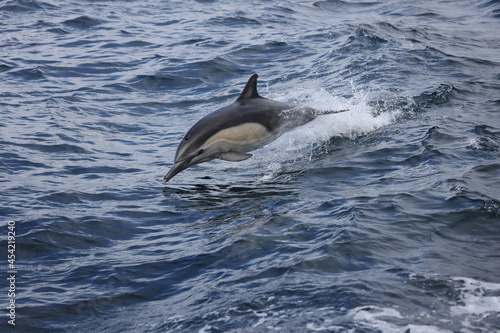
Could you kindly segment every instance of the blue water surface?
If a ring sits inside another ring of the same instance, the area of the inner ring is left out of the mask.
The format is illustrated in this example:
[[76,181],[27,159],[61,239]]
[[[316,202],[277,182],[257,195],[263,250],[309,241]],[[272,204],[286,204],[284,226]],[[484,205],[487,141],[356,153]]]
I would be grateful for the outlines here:
[[[2,278],[0,331],[34,332],[500,332],[500,1],[411,1],[209,1],[55,1],[0,1],[0,215],[2,266],[7,277],[8,226],[15,222],[16,308],[15,327],[9,323],[6,279]],[[286,134],[240,163],[213,161],[189,168],[164,185],[161,180],[173,163],[176,148],[184,133],[202,116],[234,101],[251,74],[259,73],[259,94],[273,99],[324,109],[350,109],[343,114],[323,116]]]

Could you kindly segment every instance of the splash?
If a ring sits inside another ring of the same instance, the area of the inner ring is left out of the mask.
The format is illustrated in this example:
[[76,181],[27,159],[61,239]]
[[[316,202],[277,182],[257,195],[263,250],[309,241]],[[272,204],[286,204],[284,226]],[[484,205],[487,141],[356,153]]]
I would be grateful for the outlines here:
[[277,143],[282,145],[284,140],[290,142],[287,148],[294,147],[301,147],[320,142],[329,140],[333,137],[340,137],[352,140],[360,136],[374,131],[395,122],[400,112],[399,110],[394,110],[383,112],[370,105],[370,101],[374,99],[371,92],[357,90],[353,86],[352,97],[348,98],[333,95],[324,89],[305,88],[303,89],[290,91],[285,95],[273,97],[279,100],[290,101],[309,106],[321,111],[332,110],[350,110],[343,113],[320,116],[310,123],[284,134]]
[[279,94],[271,94],[268,98],[309,106],[321,111],[332,110],[350,110],[346,112],[320,116],[313,121],[284,134],[274,142],[259,150],[259,154],[267,168],[272,173],[264,175],[263,180],[270,180],[277,174],[286,172],[286,165],[301,160],[312,161],[318,153],[327,154],[333,150],[338,149],[332,141],[336,139],[352,141],[361,136],[366,135],[397,121],[402,112],[399,108],[381,109],[373,105],[374,97],[371,92],[362,91],[352,88],[352,96],[348,98],[334,95],[322,88],[312,87],[289,90]]
[[500,291],[500,284],[496,283],[491,283],[480,281],[471,278],[461,277],[452,279],[459,294],[459,301],[454,305],[449,308],[452,315],[461,318],[463,326],[473,328],[478,324],[482,322],[488,317],[492,318],[500,313],[500,296],[498,296]]
[[[500,290],[500,284],[484,282],[470,278],[460,277],[454,277],[449,280],[454,286],[456,294],[455,296],[456,300],[452,302],[448,309],[448,313],[446,313],[446,300],[441,300],[444,306],[441,314],[447,319],[439,319],[436,313],[432,314],[437,318],[432,326],[420,323],[421,319],[429,316],[425,313],[419,314],[402,314],[399,309],[389,308],[382,308],[375,306],[362,306],[351,310],[348,315],[356,324],[356,326],[365,328],[376,331],[391,332],[437,332],[441,333],[453,331],[440,327],[450,323],[461,331],[466,332],[482,331],[481,330],[486,322],[494,322],[500,312],[500,297],[497,295]],[[407,322],[405,326],[401,326],[401,322]]]

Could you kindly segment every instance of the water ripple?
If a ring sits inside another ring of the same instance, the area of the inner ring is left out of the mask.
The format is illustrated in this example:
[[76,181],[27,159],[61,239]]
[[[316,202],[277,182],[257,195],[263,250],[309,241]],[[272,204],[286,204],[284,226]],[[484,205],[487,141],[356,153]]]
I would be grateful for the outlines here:
[[[498,331],[498,306],[500,186],[500,134],[498,85],[498,1],[381,2],[377,1],[243,2],[161,2],[155,1],[65,2],[63,6],[51,2],[12,0],[0,3],[2,58],[0,62],[0,148],[0,211],[6,233],[10,219],[16,222],[16,327],[20,331],[81,332],[235,332],[378,331],[399,332]],[[258,72],[261,96],[324,110],[350,109],[342,114],[324,116],[281,137],[241,163],[217,161],[197,165],[179,174],[174,183],[161,184],[161,178],[171,165],[178,142],[189,127],[206,114],[235,101],[249,76]],[[0,324],[1,332],[11,328],[5,319]],[[0,247],[7,248],[6,237],[0,239]]]

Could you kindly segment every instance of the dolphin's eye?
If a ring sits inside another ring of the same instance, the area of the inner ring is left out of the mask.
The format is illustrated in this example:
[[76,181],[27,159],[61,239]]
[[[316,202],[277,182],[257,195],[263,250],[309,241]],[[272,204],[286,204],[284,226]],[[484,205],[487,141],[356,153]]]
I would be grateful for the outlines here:
[[204,151],[205,150],[201,149],[198,151],[198,155],[201,155]]
[[188,141],[189,137],[187,136],[185,136],[184,139],[184,141]]

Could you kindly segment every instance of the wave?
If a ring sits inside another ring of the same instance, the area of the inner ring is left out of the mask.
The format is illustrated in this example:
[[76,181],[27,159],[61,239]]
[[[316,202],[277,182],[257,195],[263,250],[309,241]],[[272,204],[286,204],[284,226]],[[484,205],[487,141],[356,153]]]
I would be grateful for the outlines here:
[[84,15],[71,19],[65,20],[62,24],[78,29],[88,29],[93,28],[102,24],[103,22],[102,20]]

